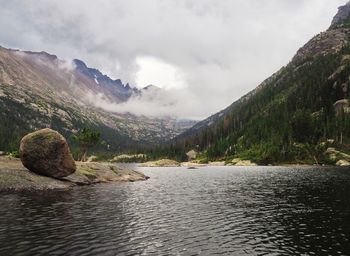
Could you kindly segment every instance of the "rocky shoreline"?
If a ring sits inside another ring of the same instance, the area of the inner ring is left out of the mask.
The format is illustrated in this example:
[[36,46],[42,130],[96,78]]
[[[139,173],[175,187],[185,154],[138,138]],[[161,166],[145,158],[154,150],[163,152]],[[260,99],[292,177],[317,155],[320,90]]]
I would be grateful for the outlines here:
[[136,171],[123,169],[109,163],[90,163],[76,162],[77,169],[76,172],[66,177],[58,179],[39,175],[30,171],[24,167],[20,159],[4,156],[0,156],[0,193],[9,192],[32,192],[39,191],[62,190],[67,190],[77,186],[87,185],[91,185],[99,183],[114,182],[125,182],[144,181],[148,179],[148,177],[141,173]]
[[224,161],[217,161],[205,163],[201,163],[197,161],[182,162],[178,162],[174,160],[168,159],[162,159],[155,161],[151,161],[139,164],[140,167],[189,167],[187,168],[195,167],[216,166],[256,166],[258,165],[248,160],[242,160],[237,158],[228,163]]
[[[223,161],[217,161],[205,163],[200,163],[196,161],[182,162],[178,162],[174,160],[163,159],[156,161],[151,161],[139,164],[135,163],[140,167],[186,167],[190,169],[201,167],[225,167],[223,166],[232,167],[245,167],[270,166],[293,167],[308,167],[313,166],[344,167],[349,167],[349,160],[336,160],[337,159],[334,155],[332,158],[337,162],[334,164],[312,164],[292,162],[290,163],[284,163],[272,165],[260,165],[253,162],[249,160],[244,160],[236,158],[231,161],[227,162]],[[344,157],[349,155],[342,153],[341,156]],[[336,153],[340,153],[337,150]]]

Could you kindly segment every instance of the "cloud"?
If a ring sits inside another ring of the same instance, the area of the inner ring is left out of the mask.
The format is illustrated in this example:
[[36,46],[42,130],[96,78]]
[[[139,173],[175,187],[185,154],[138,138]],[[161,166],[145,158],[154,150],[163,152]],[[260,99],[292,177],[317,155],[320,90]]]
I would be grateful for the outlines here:
[[184,119],[199,120],[202,106],[199,99],[194,95],[190,95],[184,90],[172,88],[166,90],[162,90],[159,88],[152,88],[152,87],[146,90],[142,90],[142,94],[134,96],[124,103],[115,103],[110,101],[102,94],[94,94],[88,91],[85,96],[85,100],[96,107],[98,107],[110,112],[119,113],[130,113],[136,115],[154,117],[176,117],[180,119]]
[[58,68],[66,72],[73,71],[76,67],[75,63],[74,62],[71,58],[70,60],[60,60],[58,63]]
[[[314,35],[328,27],[339,5],[345,4],[345,0],[180,0],[173,1],[153,0],[142,1],[136,0],[104,0],[100,1],[84,0],[58,1],[34,0],[0,0],[1,7],[0,12],[0,43],[5,46],[37,51],[47,51],[65,59],[79,58],[87,62],[88,66],[96,67],[111,76],[141,87],[143,83],[157,84],[171,89],[164,97],[179,97],[176,104],[163,106],[165,98],[156,104],[137,99],[122,106],[126,110],[172,113],[176,113],[184,117],[198,117],[203,118],[225,107],[256,86],[290,60],[296,51]],[[155,67],[155,71],[149,72],[147,65]],[[164,110],[158,110],[159,104]]]
[[169,89],[174,88],[181,89],[187,87],[185,76],[183,71],[178,67],[176,67],[161,60],[153,57],[147,56],[138,56],[136,59],[136,64],[140,67],[136,74],[135,81],[137,87],[142,88],[146,85],[152,84],[165,89]]

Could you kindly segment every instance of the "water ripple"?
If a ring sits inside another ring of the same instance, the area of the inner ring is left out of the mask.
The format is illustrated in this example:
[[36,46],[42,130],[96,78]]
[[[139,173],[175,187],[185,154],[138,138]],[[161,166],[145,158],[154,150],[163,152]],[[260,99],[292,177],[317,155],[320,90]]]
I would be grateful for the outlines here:
[[68,192],[21,195],[8,195],[0,197],[0,255],[350,255],[350,170],[326,168],[277,168],[273,167],[237,168],[214,167],[191,170],[179,168],[156,168],[152,170],[142,169],[145,174],[151,177],[150,181],[126,184],[112,184],[78,188]]

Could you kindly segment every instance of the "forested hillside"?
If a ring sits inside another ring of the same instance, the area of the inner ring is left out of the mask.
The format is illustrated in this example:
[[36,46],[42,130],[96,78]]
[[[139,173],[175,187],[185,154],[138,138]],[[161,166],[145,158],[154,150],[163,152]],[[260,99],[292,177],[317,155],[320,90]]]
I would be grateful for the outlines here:
[[202,157],[209,160],[220,159],[230,159],[236,157],[252,160],[260,164],[289,163],[328,163],[333,162],[324,154],[328,147],[332,147],[344,151],[349,151],[350,133],[349,85],[350,77],[350,50],[349,41],[350,29],[349,17],[333,23],[329,30],[318,35],[300,49],[291,62],[259,86],[226,109],[199,123],[172,141],[169,147],[155,149],[154,154],[183,159],[187,150],[196,149],[202,153]]

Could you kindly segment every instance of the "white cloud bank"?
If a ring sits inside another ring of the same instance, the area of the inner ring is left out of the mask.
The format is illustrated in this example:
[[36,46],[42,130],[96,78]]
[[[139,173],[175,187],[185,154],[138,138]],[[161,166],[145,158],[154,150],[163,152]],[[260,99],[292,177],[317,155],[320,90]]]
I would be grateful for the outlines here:
[[153,84],[166,88],[167,94],[161,97],[171,97],[170,104],[163,98],[157,104],[140,101],[113,107],[123,108],[127,111],[158,114],[163,113],[176,114],[181,117],[192,117],[203,118],[225,107],[256,86],[263,80],[288,62],[297,50],[313,36],[328,27],[339,6],[347,0],[178,0],[174,1],[152,0],[143,1],[135,0],[72,0],[68,1],[52,0],[0,0],[0,44],[9,47],[37,51],[47,51],[65,59],[79,58],[87,62],[89,66],[96,67],[113,77],[140,87]]

